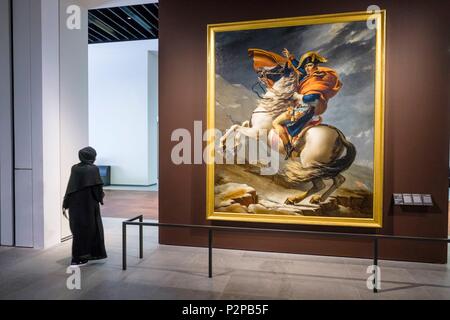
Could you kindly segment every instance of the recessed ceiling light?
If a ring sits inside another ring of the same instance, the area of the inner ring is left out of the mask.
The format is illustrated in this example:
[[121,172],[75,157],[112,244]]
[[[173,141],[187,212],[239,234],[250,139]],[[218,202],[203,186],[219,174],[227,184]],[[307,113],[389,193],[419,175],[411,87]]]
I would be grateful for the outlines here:
[[128,21],[129,20],[133,19],[131,17],[127,17]]

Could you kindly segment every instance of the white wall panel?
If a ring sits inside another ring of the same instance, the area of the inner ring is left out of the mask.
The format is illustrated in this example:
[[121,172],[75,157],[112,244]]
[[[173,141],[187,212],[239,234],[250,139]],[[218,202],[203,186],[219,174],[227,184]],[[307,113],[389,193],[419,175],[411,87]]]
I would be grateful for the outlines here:
[[16,170],[15,173],[15,228],[16,246],[27,247],[34,247],[33,234],[33,189],[32,170]]
[[30,25],[31,21],[30,6],[30,0],[16,0],[12,2],[13,4],[13,26],[14,34],[13,38],[14,54],[14,116],[15,160],[15,168],[28,169],[32,169],[32,152],[31,99],[30,93],[31,91],[31,66]]
[[158,75],[156,50],[158,50],[158,40],[144,40],[140,41],[132,41],[89,45],[89,142],[98,150],[98,164],[105,165],[111,165],[111,184],[130,185],[148,185],[157,183],[157,131],[156,127],[157,109],[157,79]]
[[32,49],[32,21],[31,0],[18,0],[12,2],[13,8],[13,48],[14,56],[13,63],[14,85],[14,154],[15,163],[14,165],[15,171],[15,242],[17,246],[30,247],[34,247],[33,238],[33,198],[32,143],[32,81],[34,80],[32,76],[32,63],[31,59]]
[[[60,160],[61,192],[61,198],[64,194],[70,174],[71,166],[79,162],[78,155],[78,150],[89,145],[88,106],[88,16],[86,7],[81,7],[81,29],[69,30],[66,26],[66,21],[68,16],[66,12],[68,6],[73,5],[80,5],[80,1],[72,0],[60,0],[60,150],[61,156]],[[70,230],[69,225],[66,219],[62,218],[61,223],[61,236],[65,237],[70,235]]]
[[39,248],[49,247],[60,242],[61,236],[60,184],[59,151],[60,147],[59,128],[59,2],[54,0],[14,0],[13,7],[14,81],[15,193],[15,229],[16,245]]
[[12,69],[11,64],[11,54],[10,1],[2,0],[0,3],[0,245],[14,245],[13,192],[13,166],[12,121],[12,92],[11,73]]
[[42,34],[42,47],[44,48],[42,60],[42,120],[43,124],[42,131],[42,155],[43,161],[42,176],[44,177],[43,184],[43,210],[45,214],[45,218],[43,222],[44,238],[44,246],[48,246],[60,242],[61,238],[61,217],[60,170],[60,141],[59,78],[59,6],[58,1],[50,0],[42,0],[42,30],[46,30]]
[[151,183],[157,183],[158,179],[158,136],[159,132],[158,125],[158,77],[158,51],[149,51],[148,58],[148,86],[149,94],[148,92],[149,108],[149,126],[148,124],[149,132],[149,179]]

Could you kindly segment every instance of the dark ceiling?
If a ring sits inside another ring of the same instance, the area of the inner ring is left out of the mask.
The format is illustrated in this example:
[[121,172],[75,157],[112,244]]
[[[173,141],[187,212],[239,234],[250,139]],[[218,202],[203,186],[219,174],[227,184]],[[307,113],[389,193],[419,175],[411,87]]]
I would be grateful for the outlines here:
[[89,44],[124,41],[154,39],[158,39],[159,23],[158,14],[159,8],[157,3],[129,6],[89,10]]

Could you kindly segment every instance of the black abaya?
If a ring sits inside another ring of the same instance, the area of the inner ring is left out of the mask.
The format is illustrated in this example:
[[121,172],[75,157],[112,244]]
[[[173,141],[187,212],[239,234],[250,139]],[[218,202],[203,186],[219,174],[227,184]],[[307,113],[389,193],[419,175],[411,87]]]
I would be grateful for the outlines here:
[[104,243],[104,235],[102,222],[100,212],[100,203],[103,204],[103,185],[98,168],[93,164],[95,160],[96,154],[95,150],[91,148],[83,148],[79,154],[81,162],[72,167],[71,175],[64,200],[63,207],[69,210],[69,216],[70,228],[73,236],[72,251],[72,257],[74,261],[105,259],[107,256]]

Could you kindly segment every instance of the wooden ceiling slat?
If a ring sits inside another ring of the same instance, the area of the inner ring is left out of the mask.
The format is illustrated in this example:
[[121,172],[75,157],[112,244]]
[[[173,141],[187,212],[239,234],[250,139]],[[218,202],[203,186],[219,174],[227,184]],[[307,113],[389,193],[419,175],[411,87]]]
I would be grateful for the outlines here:
[[[98,18],[99,19],[100,19],[97,15],[97,14],[101,15],[104,19],[106,19],[118,27],[118,28],[115,28],[116,31],[126,39],[129,39],[130,37],[125,35],[117,30],[120,28],[121,30],[130,35],[135,39],[137,39],[137,38],[133,33],[129,32],[127,28],[125,28],[107,15],[101,10],[96,10],[98,11],[92,13]],[[106,22],[102,20],[105,24]]]
[[[120,7],[119,9],[121,10],[122,14],[126,15],[127,17],[127,22],[131,25],[137,30],[142,31],[142,33],[150,33],[152,37],[153,36],[156,36],[151,32],[149,30],[150,26],[138,16],[128,7]],[[132,19],[128,19],[128,18],[130,18]]]
[[96,35],[104,39],[103,42],[109,42],[113,41],[113,40],[109,38],[105,35],[103,34],[101,30],[100,31],[96,30],[97,26],[96,27],[95,25],[90,27],[90,34],[94,34],[92,33],[98,34]]
[[155,26],[145,18],[146,17],[142,15],[138,12],[140,11],[135,10],[135,8],[131,7],[130,10],[131,10],[137,14],[142,20],[146,22],[149,27],[149,28],[150,29],[146,30],[152,34],[152,36],[156,36],[155,35],[151,30],[153,28],[157,29],[156,28],[156,26]]
[[156,15],[147,7],[149,6],[141,5],[141,7],[145,9],[157,22],[159,22],[159,18],[158,17],[156,13]]
[[158,8],[158,4],[146,4],[144,5],[139,5],[89,10],[89,43],[97,43],[136,40],[157,39],[159,30]]
[[[127,25],[131,28],[137,32],[145,39],[148,37],[145,35],[131,24],[131,23],[127,21],[129,19],[125,19],[122,17],[117,13],[113,11],[112,11],[114,15]],[[121,12],[123,12],[122,9]]]
[[102,40],[91,33],[90,35],[89,33],[89,41],[92,42],[99,41],[97,42],[101,41],[102,41]]
[[94,25],[110,36],[116,39],[116,40],[120,40],[120,38],[113,33],[117,32],[118,31],[112,28],[108,25],[106,23],[106,25],[101,21],[96,18],[95,18],[93,22]]

